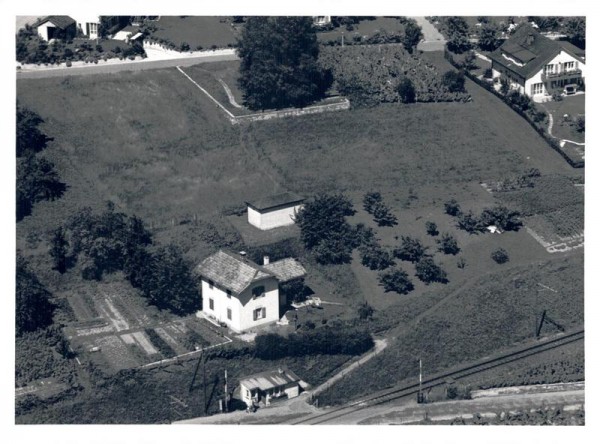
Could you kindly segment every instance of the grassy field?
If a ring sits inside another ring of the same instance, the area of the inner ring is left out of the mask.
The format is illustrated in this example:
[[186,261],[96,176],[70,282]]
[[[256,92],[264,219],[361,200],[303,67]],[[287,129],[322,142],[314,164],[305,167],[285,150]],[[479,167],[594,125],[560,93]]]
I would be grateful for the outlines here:
[[151,34],[154,39],[164,39],[175,44],[178,48],[183,42],[188,43],[191,50],[195,50],[200,46],[204,49],[209,49],[214,46],[221,48],[233,45],[236,40],[234,29],[231,25],[229,19],[222,17],[198,16],[161,16],[159,20],[152,22],[158,29]]
[[[524,266],[514,267],[479,279],[442,299],[407,325],[400,325],[394,332],[394,341],[385,351],[322,395],[319,401],[322,405],[335,403],[393,385],[418,374],[418,358],[422,359],[429,373],[466,361],[490,355],[494,351],[534,337],[536,319],[544,308],[550,317],[567,329],[583,324],[583,277],[581,273],[584,258],[580,255]],[[545,324],[541,334],[556,334],[556,328]],[[544,290],[540,283],[556,291]]]
[[[332,402],[345,393],[356,394],[354,387],[369,390],[413,374],[410,353],[419,353],[441,366],[508,345],[527,336],[531,330],[531,293],[515,289],[515,281],[541,282],[571,297],[552,301],[550,316],[569,327],[581,321],[582,254],[562,255],[547,266],[543,263],[551,257],[524,229],[516,233],[468,235],[455,229],[453,219],[442,212],[444,200],[455,197],[464,209],[477,211],[496,202],[497,197],[485,191],[479,182],[489,183],[535,166],[545,175],[582,178],[583,170],[574,170],[518,115],[492,95],[467,80],[466,86],[473,99],[470,103],[390,104],[372,108],[231,126],[214,104],[175,68],[115,74],[18,81],[18,100],[44,117],[43,131],[54,138],[44,154],[53,161],[69,188],[61,200],[37,204],[32,215],[17,225],[17,242],[44,283],[71,303],[75,318],[92,321],[110,309],[106,300],[95,301],[101,294],[88,285],[89,297],[73,298],[79,287],[50,270],[47,243],[50,232],[84,205],[99,209],[110,199],[119,211],[140,216],[152,230],[157,244],[178,244],[193,264],[221,246],[237,250],[282,240],[276,236],[258,239],[241,229],[231,210],[242,207],[244,202],[287,189],[308,196],[316,192],[345,191],[360,211],[349,221],[374,226],[383,245],[396,246],[396,236],[413,235],[434,249],[433,239],[425,234],[425,220],[436,221],[441,232],[451,232],[457,239],[467,264],[464,270],[456,266],[457,257],[436,254],[448,272],[450,283],[426,286],[414,279],[416,291],[404,297],[381,291],[372,272],[355,260],[350,264],[320,267],[308,253],[297,254],[308,271],[307,284],[322,300],[339,303],[299,314],[299,323],[355,318],[358,305],[366,299],[377,309],[372,329],[398,328],[392,334],[398,338],[381,357],[327,395]],[[181,396],[186,384],[160,369],[158,380],[145,376],[107,385],[100,391],[62,404],[39,416],[23,416],[19,422],[53,422],[66,413],[65,422],[93,422],[89,413],[102,404],[101,396],[118,399],[118,392],[153,386],[151,400],[165,404],[165,393]],[[378,190],[399,220],[397,227],[378,228],[361,208],[362,194]],[[298,365],[298,373],[315,374],[317,382],[341,363],[316,356]],[[123,413],[119,421],[144,422],[180,419],[177,414],[161,411]],[[488,254],[500,245],[509,252],[510,262],[500,266],[492,262]],[[109,422],[130,404],[121,399],[113,412],[103,409],[96,422]],[[266,369],[266,363],[240,361],[224,365],[245,366],[244,373]],[[441,55],[425,54],[443,72],[450,68]],[[135,311],[135,304],[126,302],[122,311],[117,300],[108,298],[119,312]],[[135,329],[158,328],[158,324],[135,323]],[[199,402],[196,397],[189,415],[198,414]],[[231,72],[231,66],[215,67],[215,72]],[[138,354],[130,353],[136,363],[147,362]],[[158,392],[179,383],[177,391]],[[412,274],[407,262],[400,265]],[[125,321],[137,318],[123,314]],[[109,338],[106,347],[117,343]]]
[[[553,115],[554,124],[552,130],[552,134],[557,138],[570,140],[581,143],[585,142],[585,133],[581,133],[576,130],[574,122],[578,116],[585,116],[585,95],[566,96],[560,101],[545,102],[543,106]],[[568,118],[563,117],[568,114]]]

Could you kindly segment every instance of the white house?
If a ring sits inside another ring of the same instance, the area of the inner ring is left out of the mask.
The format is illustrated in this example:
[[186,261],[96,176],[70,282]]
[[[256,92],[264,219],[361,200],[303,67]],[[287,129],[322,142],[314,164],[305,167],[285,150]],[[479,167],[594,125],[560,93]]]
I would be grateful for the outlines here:
[[240,397],[249,407],[255,403],[262,403],[268,407],[274,400],[298,397],[300,390],[300,378],[292,371],[287,368],[280,368],[276,370],[267,371],[252,375],[240,380]]
[[506,77],[509,81],[510,87],[532,98],[551,95],[555,91],[562,92],[566,85],[583,85],[585,80],[585,51],[565,41],[552,40],[540,34],[538,30],[528,24],[522,24],[516,30],[500,47],[489,56],[492,60],[492,69],[494,78]]
[[70,16],[48,16],[40,20],[34,25],[37,29],[38,34],[43,40],[48,41],[55,39],[72,39],[76,34],[76,22]]
[[264,265],[260,266],[242,255],[220,250],[204,260],[196,267],[196,273],[201,277],[202,295],[202,312],[212,318],[227,325],[232,331],[243,332],[262,325],[277,322],[281,317],[285,301],[279,291],[279,284],[306,276],[306,271],[301,264],[292,258],[288,258],[270,263],[268,257],[264,257]]
[[296,213],[302,208],[303,198],[293,193],[287,192],[256,200],[251,202],[247,202],[248,222],[252,225],[262,230],[266,230],[294,224],[294,218]]

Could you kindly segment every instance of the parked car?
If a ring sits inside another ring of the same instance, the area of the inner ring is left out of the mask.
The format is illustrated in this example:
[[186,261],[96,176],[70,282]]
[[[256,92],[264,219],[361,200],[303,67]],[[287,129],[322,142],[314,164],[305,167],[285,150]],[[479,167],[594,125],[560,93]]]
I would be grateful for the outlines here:
[[565,95],[571,95],[576,93],[577,91],[577,85],[575,84],[570,84],[572,85],[567,85],[564,87],[564,91]]

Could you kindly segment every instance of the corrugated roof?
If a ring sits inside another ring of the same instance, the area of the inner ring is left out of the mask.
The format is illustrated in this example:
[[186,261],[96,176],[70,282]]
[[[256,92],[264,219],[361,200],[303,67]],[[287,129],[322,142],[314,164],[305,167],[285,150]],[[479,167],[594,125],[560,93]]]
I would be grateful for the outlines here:
[[277,207],[290,205],[291,206],[300,202],[304,201],[304,198],[294,193],[290,192],[286,192],[278,194],[261,198],[250,202],[245,202],[250,206],[259,211],[262,211]]
[[35,25],[38,26],[49,21],[57,27],[61,29],[65,29],[72,25],[76,23],[74,19],[68,16],[63,16],[56,15],[52,16],[48,16],[43,19]]
[[300,378],[292,371],[286,368],[282,368],[280,369],[267,371],[259,373],[244,378],[239,382],[250,390],[257,389],[257,388],[263,391],[277,387],[285,386],[290,383],[299,382]]
[[[497,50],[490,54],[490,58],[526,79],[538,72],[542,67],[562,50],[569,52],[574,56],[580,58],[584,57],[585,53],[584,51],[567,42],[554,41],[540,34],[539,31],[528,24],[522,24],[516,30]],[[521,66],[506,59],[503,54],[522,64]]]
[[296,260],[292,258],[286,258],[281,260],[273,262],[263,266],[263,268],[267,270],[271,273],[275,275],[280,282],[286,282],[298,278],[302,277],[306,275],[306,271],[302,265]]
[[250,260],[229,252],[220,251],[210,256],[201,262],[196,268],[196,272],[206,279],[211,280],[220,286],[230,290],[238,295],[253,282],[259,280],[269,277],[273,275]]

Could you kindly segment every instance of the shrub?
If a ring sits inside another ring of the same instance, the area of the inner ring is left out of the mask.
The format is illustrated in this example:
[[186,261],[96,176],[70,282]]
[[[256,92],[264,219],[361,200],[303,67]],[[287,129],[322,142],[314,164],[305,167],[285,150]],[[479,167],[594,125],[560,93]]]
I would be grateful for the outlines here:
[[475,217],[471,211],[467,213],[461,213],[458,217],[457,226],[458,228],[466,231],[471,234],[477,232],[481,231],[484,229],[481,224],[479,220]]
[[400,246],[394,250],[394,256],[402,260],[413,262],[418,262],[424,256],[425,256],[428,248],[424,246],[418,239],[407,236],[402,236],[402,240]]
[[382,203],[377,203],[373,209],[373,213],[374,221],[380,226],[393,226],[398,224],[396,216],[392,214],[390,210],[386,205]]
[[449,254],[456,255],[460,250],[457,243],[456,239],[446,232],[441,238],[436,241],[438,245],[438,250],[445,254]]
[[383,287],[386,292],[395,292],[401,294],[407,294],[414,289],[414,286],[410,280],[407,273],[401,269],[396,269],[386,272],[379,274],[379,282]]
[[500,205],[493,207],[484,209],[480,217],[480,224],[483,226],[495,225],[501,229],[507,231],[518,231],[522,227],[523,223],[520,219],[520,213],[514,210],[510,210],[506,207]]
[[363,208],[371,215],[376,204],[381,203],[382,203],[382,197],[380,193],[378,192],[368,192],[364,195],[363,200]]
[[358,309],[358,313],[359,319],[363,320],[367,320],[372,318],[374,311],[373,307],[371,307],[366,301],[360,305]]
[[392,255],[375,242],[369,243],[371,244],[362,245],[359,249],[361,256],[361,263],[372,270],[384,270],[393,265],[394,263]]
[[442,77],[442,83],[447,87],[450,92],[464,92],[465,77],[463,72],[460,71],[458,72],[454,70],[448,70]]
[[423,257],[416,265],[416,275],[419,279],[427,284],[435,282],[448,283],[446,272],[442,269],[440,265],[436,264],[431,257]]
[[464,257],[460,257],[457,261],[457,267],[460,269],[464,269],[466,266],[466,259],[465,261]]
[[486,68],[483,74],[483,77],[486,79],[492,79],[493,77],[493,70],[490,68]]
[[429,221],[428,220],[425,224],[427,234],[431,235],[432,236],[437,236],[439,233],[437,226],[438,225],[433,222]]
[[182,42],[180,45],[179,50],[182,52],[186,52],[190,50],[190,45],[186,42]]
[[581,133],[585,132],[585,116],[578,116],[575,121],[575,127],[577,131],[577,132]]
[[501,264],[505,263],[510,260],[509,259],[508,253],[504,249],[500,248],[491,253],[491,257],[496,263]]
[[409,78],[405,77],[399,82],[398,87],[398,94],[402,103],[414,103],[416,99],[416,92],[413,83]]
[[456,200],[452,199],[444,203],[444,207],[446,214],[453,216],[457,216],[461,211],[460,206]]

